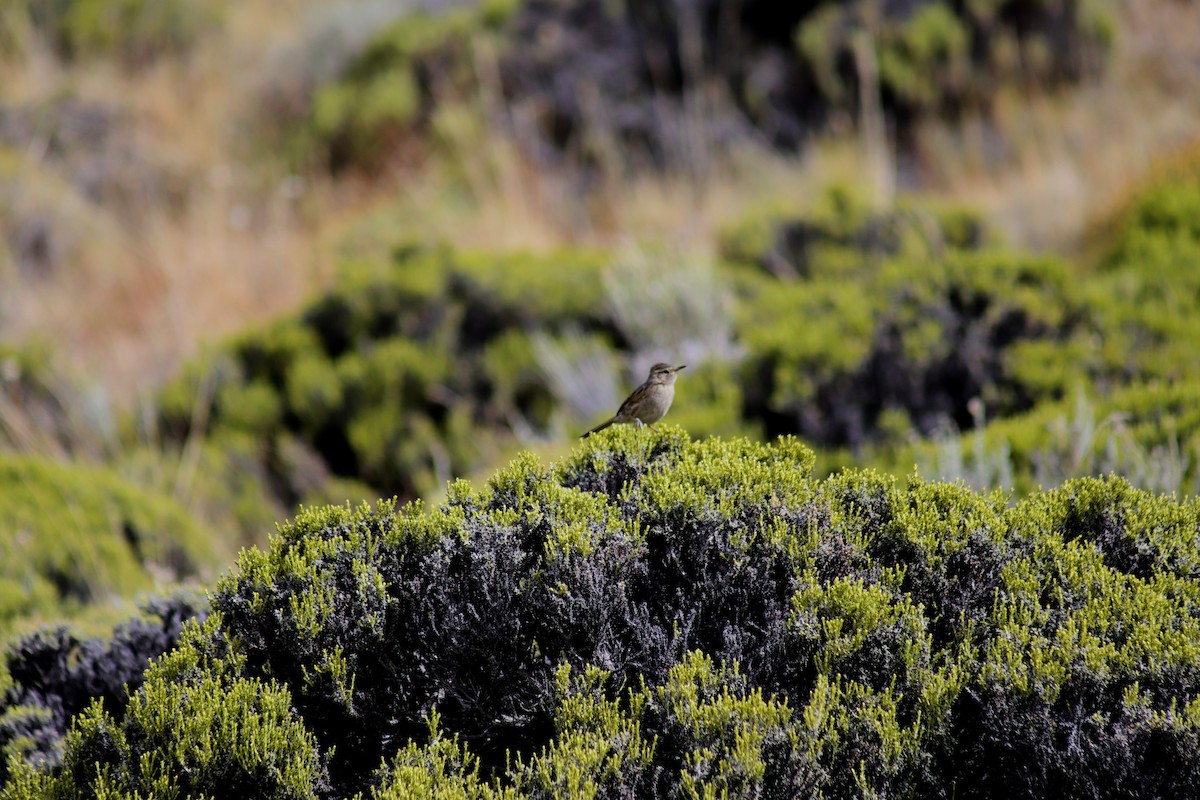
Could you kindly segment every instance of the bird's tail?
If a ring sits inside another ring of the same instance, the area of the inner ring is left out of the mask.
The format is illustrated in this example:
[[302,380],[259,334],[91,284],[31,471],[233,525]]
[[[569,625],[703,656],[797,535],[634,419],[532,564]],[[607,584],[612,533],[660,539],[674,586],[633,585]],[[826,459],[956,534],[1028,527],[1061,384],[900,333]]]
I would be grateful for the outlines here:
[[610,418],[584,433],[580,438],[582,439],[603,430],[616,422],[617,418],[615,417]]

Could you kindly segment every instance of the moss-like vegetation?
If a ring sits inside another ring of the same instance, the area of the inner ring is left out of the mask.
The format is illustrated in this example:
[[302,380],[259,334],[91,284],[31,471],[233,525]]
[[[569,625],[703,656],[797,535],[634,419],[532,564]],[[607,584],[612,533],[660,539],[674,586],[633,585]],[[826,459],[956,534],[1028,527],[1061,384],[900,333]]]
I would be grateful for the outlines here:
[[206,529],[169,497],[158,496],[122,479],[104,468],[67,465],[40,458],[0,454],[0,546],[4,555],[0,569],[0,629],[6,630],[15,619],[27,617],[54,619],[90,603],[114,596],[126,597],[154,588],[159,581],[194,577],[213,566],[218,550]]
[[1197,694],[1200,666],[1199,503],[1156,498],[1117,479],[1082,479],[1007,507],[1007,496],[856,471],[813,480],[813,455],[795,442],[691,441],[676,428],[657,434],[625,428],[594,437],[554,468],[523,456],[478,489],[456,482],[444,506],[310,509],[282,529],[267,551],[248,550],[213,594],[214,615],[153,667],[123,713],[97,706],[77,719],[57,772],[16,764],[5,797],[221,794],[233,786],[261,797],[363,797],[738,796],[910,797],[1189,796],[1200,790]]

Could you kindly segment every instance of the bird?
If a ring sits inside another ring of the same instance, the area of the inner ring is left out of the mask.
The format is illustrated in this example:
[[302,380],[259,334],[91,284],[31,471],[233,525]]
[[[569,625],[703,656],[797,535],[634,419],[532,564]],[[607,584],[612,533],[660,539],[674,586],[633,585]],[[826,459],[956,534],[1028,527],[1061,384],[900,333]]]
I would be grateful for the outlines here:
[[652,367],[646,380],[632,392],[619,408],[615,415],[586,432],[579,438],[585,438],[606,428],[613,424],[636,422],[639,426],[645,424],[657,432],[653,424],[663,418],[669,409],[673,400],[675,391],[674,386],[677,375],[686,365],[676,367],[660,362]]

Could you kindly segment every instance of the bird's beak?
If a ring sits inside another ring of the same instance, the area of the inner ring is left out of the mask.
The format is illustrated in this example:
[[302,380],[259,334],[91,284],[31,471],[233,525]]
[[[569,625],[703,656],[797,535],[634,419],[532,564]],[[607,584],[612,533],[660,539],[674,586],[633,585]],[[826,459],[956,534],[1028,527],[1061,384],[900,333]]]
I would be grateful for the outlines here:
[[677,372],[687,367],[685,366],[687,365],[682,365],[680,366],[675,368],[674,371]]

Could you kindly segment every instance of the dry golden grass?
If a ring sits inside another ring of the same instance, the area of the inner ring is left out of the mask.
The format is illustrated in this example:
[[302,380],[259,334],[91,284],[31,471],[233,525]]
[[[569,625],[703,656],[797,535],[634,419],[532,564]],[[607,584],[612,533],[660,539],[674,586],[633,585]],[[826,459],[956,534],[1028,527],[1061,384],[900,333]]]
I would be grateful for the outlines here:
[[120,131],[130,152],[187,189],[183,208],[167,207],[160,197],[135,198],[119,210],[89,202],[51,169],[42,169],[31,146],[22,155],[28,162],[21,175],[22,189],[58,194],[60,204],[69,209],[70,238],[78,243],[67,262],[43,279],[17,281],[0,320],[0,337],[11,342],[34,337],[54,343],[60,366],[89,385],[102,387],[121,406],[154,387],[202,344],[294,308],[327,274],[313,228],[325,191],[249,163],[240,130],[253,99],[249,76],[263,51],[261,29],[287,33],[287,13],[303,3],[252,2],[231,5],[227,34],[182,60],[165,59],[133,75],[112,63],[92,61],[84,67],[64,68],[35,39],[24,48],[21,61],[3,66],[6,96],[16,103],[37,103],[64,93],[117,111],[128,124]]
[[855,142],[830,139],[818,142],[802,157],[791,157],[749,147],[718,166],[702,181],[678,174],[652,174],[601,183],[583,197],[575,180],[530,166],[506,142],[491,142],[488,148],[460,158],[453,171],[434,163],[418,173],[394,177],[372,200],[341,218],[336,237],[346,253],[380,255],[399,237],[427,241],[449,241],[467,249],[516,250],[544,253],[566,246],[609,248],[631,242],[654,242],[697,253],[712,252],[719,230],[748,211],[767,205],[784,205],[799,212],[809,208],[822,189],[832,184],[861,184],[869,177]]

